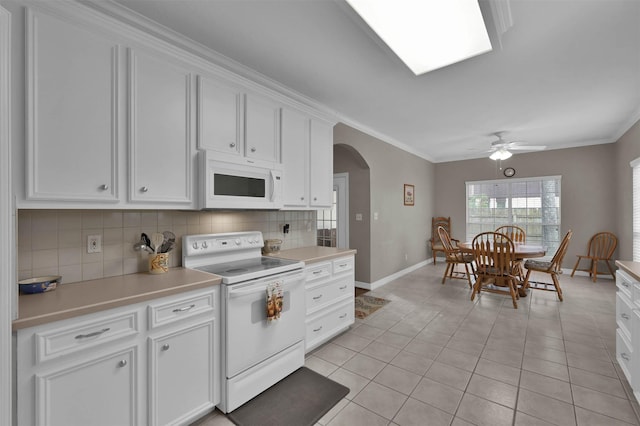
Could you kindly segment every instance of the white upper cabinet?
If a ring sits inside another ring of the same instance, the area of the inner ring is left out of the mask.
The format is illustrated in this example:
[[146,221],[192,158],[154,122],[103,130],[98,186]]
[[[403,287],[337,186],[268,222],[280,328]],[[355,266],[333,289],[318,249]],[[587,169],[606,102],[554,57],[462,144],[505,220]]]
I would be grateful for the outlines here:
[[130,86],[129,101],[130,124],[129,131],[129,200],[136,202],[189,203],[193,200],[192,182],[191,113],[192,74],[186,69],[176,65],[168,60],[130,49],[129,60],[129,82]]
[[198,148],[241,156],[243,147],[243,103],[244,93],[238,88],[223,84],[211,78],[198,76]]
[[294,207],[304,207],[308,206],[309,200],[309,175],[308,171],[309,161],[309,117],[299,112],[286,108],[282,112],[282,159],[284,179],[283,188],[283,201],[285,206]]
[[281,108],[280,104],[266,97],[254,94],[246,94],[245,117],[245,155],[247,158],[272,162],[279,162],[280,146],[280,118]]
[[333,126],[328,123],[315,119],[311,121],[310,142],[310,207],[331,207],[333,198]]
[[117,159],[118,137],[117,127],[118,101],[118,45],[84,29],[44,14],[37,14],[27,9],[26,32],[27,141],[26,146],[26,200],[35,200],[116,202],[118,198]]

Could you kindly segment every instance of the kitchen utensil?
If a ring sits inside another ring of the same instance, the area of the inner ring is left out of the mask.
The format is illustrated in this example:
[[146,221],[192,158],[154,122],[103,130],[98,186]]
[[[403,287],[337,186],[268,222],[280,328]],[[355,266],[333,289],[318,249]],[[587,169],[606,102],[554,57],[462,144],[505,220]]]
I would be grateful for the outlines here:
[[152,249],[148,246],[145,244],[143,240],[142,240],[137,243],[134,244],[133,249],[136,251],[145,251],[148,253],[154,253]]
[[144,242],[146,246],[151,247],[151,241],[147,234],[142,232],[141,237]]
[[41,293],[50,291],[55,290],[57,286],[61,281],[62,276],[42,276],[18,281],[20,293],[30,294]]
[[152,246],[151,246],[156,254],[159,253],[160,248],[163,243],[164,239],[164,235],[160,233],[153,233],[151,237],[151,240]]
[[173,232],[169,231],[165,231],[163,232],[164,240],[160,250],[161,253],[166,253],[170,251],[172,249],[175,242],[175,235]]

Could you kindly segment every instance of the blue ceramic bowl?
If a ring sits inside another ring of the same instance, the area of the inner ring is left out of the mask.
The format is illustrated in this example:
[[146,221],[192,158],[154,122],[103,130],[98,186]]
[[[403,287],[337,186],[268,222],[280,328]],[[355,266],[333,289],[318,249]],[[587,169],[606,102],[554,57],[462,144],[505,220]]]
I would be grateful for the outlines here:
[[22,280],[18,282],[20,292],[27,294],[41,293],[50,291],[54,290],[61,281],[61,276],[45,276],[43,277],[38,277]]

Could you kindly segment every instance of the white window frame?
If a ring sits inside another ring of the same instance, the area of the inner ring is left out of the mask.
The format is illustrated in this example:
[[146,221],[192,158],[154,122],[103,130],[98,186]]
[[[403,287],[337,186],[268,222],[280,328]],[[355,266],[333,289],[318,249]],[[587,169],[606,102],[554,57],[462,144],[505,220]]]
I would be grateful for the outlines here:
[[[538,176],[538,177],[502,179],[479,181],[469,181],[465,182],[466,189],[465,194],[465,221],[466,241],[472,240],[476,233],[470,230],[469,209],[469,188],[473,185],[507,185],[508,189],[507,193],[509,198],[511,198],[511,185],[526,182],[539,182],[547,180],[553,180],[558,181],[558,189],[557,193],[559,198],[559,202],[557,207],[558,211],[558,218],[557,223],[542,223],[542,226],[558,226],[558,241],[543,241],[542,243],[546,248],[548,253],[553,253],[557,248],[562,238],[561,223],[561,210],[562,198],[561,189],[562,183],[561,176]],[[513,206],[509,204],[509,220],[505,223],[500,223],[494,222],[495,227],[492,230],[504,224],[519,224],[512,221],[512,210]]]
[[632,216],[632,227],[633,225],[632,234],[632,251],[633,261],[640,262],[640,157],[630,162],[630,166],[632,167],[632,207],[633,211]]

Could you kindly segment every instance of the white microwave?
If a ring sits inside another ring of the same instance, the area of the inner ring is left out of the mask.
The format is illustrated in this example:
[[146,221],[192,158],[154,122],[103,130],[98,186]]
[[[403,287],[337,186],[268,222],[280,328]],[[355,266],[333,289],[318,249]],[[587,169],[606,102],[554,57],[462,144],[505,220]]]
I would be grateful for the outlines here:
[[200,208],[205,209],[280,209],[283,205],[282,189],[283,173],[280,164],[268,163],[264,164],[241,158],[231,160],[227,157],[222,160],[217,158],[220,154],[210,151],[201,151],[199,165],[201,177],[200,184]]

